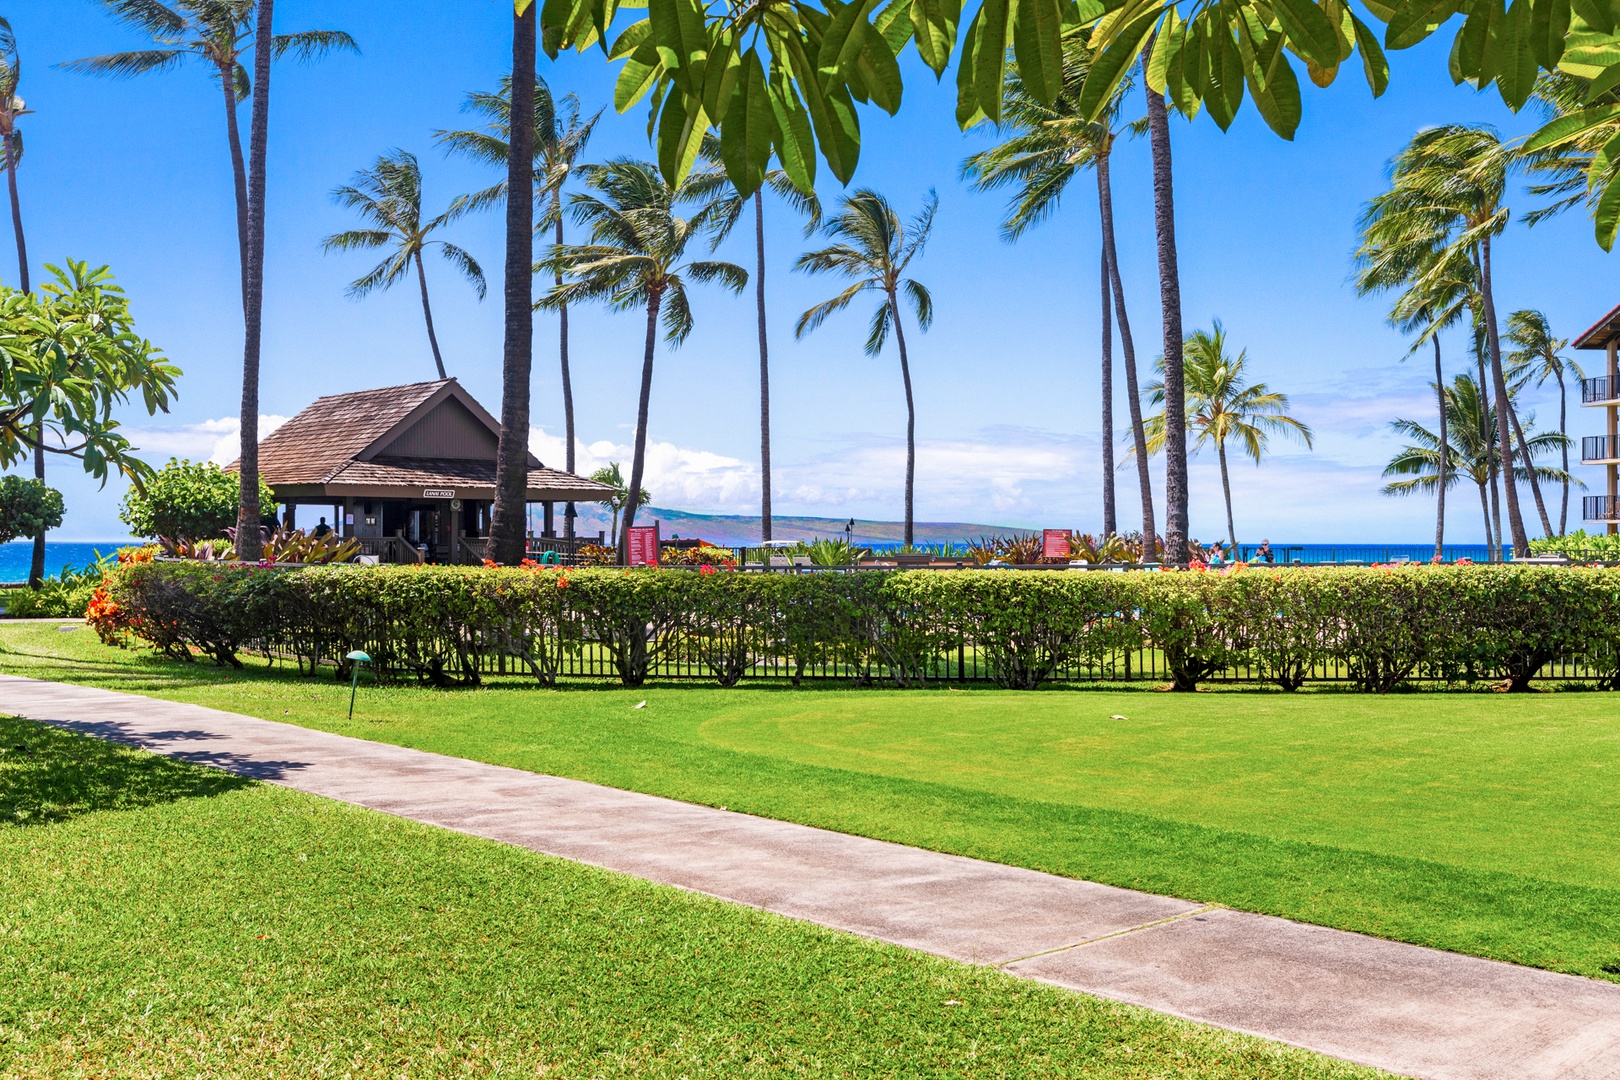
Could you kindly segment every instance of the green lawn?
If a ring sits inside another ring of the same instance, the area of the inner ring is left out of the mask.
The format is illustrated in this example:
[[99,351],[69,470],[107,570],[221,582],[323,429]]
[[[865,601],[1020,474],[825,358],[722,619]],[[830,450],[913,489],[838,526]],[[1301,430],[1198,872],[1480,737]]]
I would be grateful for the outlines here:
[[1184,1077],[1321,1080],[1379,1075],[1296,1050],[875,943],[752,910],[2,717],[0,721],[0,1075],[10,1080],[108,1078],[549,1077]]
[[640,790],[1076,876],[1603,978],[1620,979],[1620,697],[1596,693],[1414,693],[1377,697],[1343,693],[1217,692],[1175,696],[1146,689],[1020,692],[947,689],[915,691],[656,686],[637,691],[585,686],[549,692],[515,680],[481,690],[363,689],[354,721],[346,721],[347,686],[253,667],[241,674],[102,648],[87,631],[15,626],[0,629],[0,670],[85,682],[201,703],[333,731]]

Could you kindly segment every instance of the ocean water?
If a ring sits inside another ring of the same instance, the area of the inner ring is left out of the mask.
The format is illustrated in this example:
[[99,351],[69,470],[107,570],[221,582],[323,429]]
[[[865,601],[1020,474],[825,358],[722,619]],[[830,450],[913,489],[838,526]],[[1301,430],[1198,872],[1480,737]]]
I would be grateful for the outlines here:
[[[82,568],[95,563],[97,550],[103,555],[111,555],[121,546],[129,545],[129,539],[90,543],[48,541],[46,545],[45,574],[53,578],[65,567]],[[0,583],[27,581],[32,554],[33,541],[16,541],[0,545]]]

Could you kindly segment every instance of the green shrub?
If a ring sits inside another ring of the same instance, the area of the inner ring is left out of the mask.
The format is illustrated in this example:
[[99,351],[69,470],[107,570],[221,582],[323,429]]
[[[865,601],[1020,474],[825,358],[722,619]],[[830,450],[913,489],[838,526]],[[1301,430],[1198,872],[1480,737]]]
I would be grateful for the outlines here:
[[228,665],[245,649],[291,657],[310,670],[363,648],[382,678],[411,677],[438,684],[477,683],[481,672],[514,659],[548,685],[587,647],[606,657],[623,684],[636,687],[660,669],[706,670],[723,685],[735,685],[763,666],[788,669],[796,681],[809,671],[830,670],[861,684],[916,686],[950,672],[959,649],[973,648],[997,684],[1026,690],[1080,671],[1102,671],[1144,649],[1160,653],[1174,689],[1191,690],[1211,678],[1255,677],[1294,690],[1309,678],[1340,674],[1365,691],[1385,693],[1417,675],[1460,683],[1494,678],[1519,691],[1554,660],[1581,663],[1602,686],[1620,686],[1620,570],[1518,566],[1241,570],[1230,573],[1173,572],[863,571],[782,575],[703,570],[332,566],[293,570],[217,564],[145,562],[120,565],[109,574],[91,617],[106,640],[139,639],[181,660],[202,654]]
[[61,494],[37,479],[13,475],[0,476],[0,543],[7,543],[20,537],[34,538],[43,531],[60,527],[64,517],[64,506]]
[[5,615],[19,618],[83,618],[96,590],[101,584],[104,574],[115,563],[111,557],[104,557],[82,570],[65,566],[55,578],[45,578],[38,589],[9,589],[5,598]]
[[[210,462],[171,459],[167,465],[146,481],[144,491],[132,486],[126,494],[120,508],[120,518],[138,537],[198,540],[224,538],[227,528],[237,525],[240,477]],[[260,507],[267,515],[275,504],[274,494],[260,478]]]

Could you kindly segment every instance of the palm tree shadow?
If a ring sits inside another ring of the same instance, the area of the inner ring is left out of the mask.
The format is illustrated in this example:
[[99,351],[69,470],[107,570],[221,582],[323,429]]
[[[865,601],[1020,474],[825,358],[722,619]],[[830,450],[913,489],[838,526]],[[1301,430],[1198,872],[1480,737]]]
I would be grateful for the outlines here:
[[254,778],[203,766],[200,762],[157,755],[119,743],[26,720],[0,717],[0,827],[59,824],[92,812],[130,810],[186,799],[211,797],[255,784]]

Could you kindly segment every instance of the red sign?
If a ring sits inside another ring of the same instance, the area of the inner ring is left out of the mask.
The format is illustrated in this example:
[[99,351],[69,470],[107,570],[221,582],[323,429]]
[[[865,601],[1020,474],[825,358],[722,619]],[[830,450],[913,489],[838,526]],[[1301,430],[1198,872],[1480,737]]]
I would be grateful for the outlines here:
[[1069,534],[1067,530],[1059,529],[1045,529],[1042,534],[1043,544],[1042,554],[1044,558],[1062,559],[1067,560],[1070,555]]
[[626,530],[627,560],[629,566],[657,566],[659,559],[659,529],[657,525],[632,527]]

